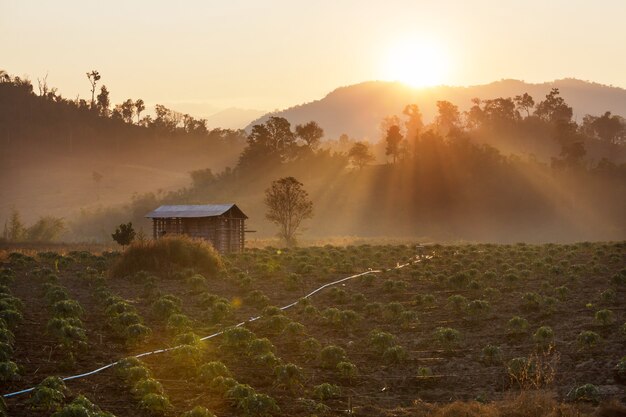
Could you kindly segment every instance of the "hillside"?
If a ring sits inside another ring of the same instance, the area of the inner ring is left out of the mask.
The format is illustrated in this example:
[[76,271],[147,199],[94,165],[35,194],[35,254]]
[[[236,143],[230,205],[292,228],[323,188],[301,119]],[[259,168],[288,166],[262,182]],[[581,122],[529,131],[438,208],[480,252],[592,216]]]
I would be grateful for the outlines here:
[[528,92],[539,103],[552,88],[558,88],[566,102],[573,107],[575,120],[580,122],[586,114],[599,115],[608,110],[615,114],[626,116],[626,89],[573,79],[563,79],[550,82],[535,84],[514,80],[503,80],[484,85],[465,87],[453,87],[447,86],[419,89],[413,89],[396,82],[374,81],[338,88],[319,100],[292,107],[276,113],[270,113],[252,122],[246,129],[265,120],[272,115],[287,118],[292,124],[305,123],[313,119],[323,127],[327,138],[338,138],[343,132],[355,138],[366,138],[373,142],[380,138],[379,123],[385,117],[391,115],[400,115],[405,105],[414,103],[419,105],[424,117],[425,122],[431,122],[436,112],[436,101],[446,100],[456,104],[461,111],[469,110],[472,98],[490,99],[500,97],[511,97]]

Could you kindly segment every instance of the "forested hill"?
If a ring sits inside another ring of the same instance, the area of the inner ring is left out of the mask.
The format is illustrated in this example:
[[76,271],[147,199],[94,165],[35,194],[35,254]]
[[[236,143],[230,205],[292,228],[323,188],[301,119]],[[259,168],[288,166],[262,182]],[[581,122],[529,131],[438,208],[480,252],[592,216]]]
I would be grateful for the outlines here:
[[336,138],[345,133],[355,138],[373,141],[380,139],[380,121],[387,116],[400,115],[405,105],[413,103],[419,106],[426,122],[431,122],[437,113],[436,102],[442,100],[449,101],[456,104],[462,112],[472,107],[472,99],[477,98],[485,100],[501,97],[505,98],[528,93],[538,103],[554,88],[558,88],[563,98],[573,108],[574,118],[580,123],[586,114],[601,115],[607,111],[626,117],[626,89],[573,79],[564,79],[551,82],[535,84],[514,80],[504,80],[482,85],[467,87],[451,87],[445,86],[420,89],[413,89],[396,82],[374,81],[338,88],[319,100],[289,108],[279,112],[268,114],[250,124],[246,129],[265,120],[271,115],[283,117],[295,124],[316,120],[324,129],[327,137]]

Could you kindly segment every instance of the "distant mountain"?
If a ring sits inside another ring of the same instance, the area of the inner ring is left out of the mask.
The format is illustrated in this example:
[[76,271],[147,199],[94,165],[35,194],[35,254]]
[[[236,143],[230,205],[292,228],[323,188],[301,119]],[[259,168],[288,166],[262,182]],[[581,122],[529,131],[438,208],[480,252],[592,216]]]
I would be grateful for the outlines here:
[[208,129],[217,128],[243,129],[249,124],[251,120],[255,120],[265,114],[265,111],[247,109],[229,108],[213,114],[210,116],[206,117]]
[[293,125],[314,120],[323,128],[327,138],[336,138],[344,132],[354,138],[364,138],[375,141],[380,137],[379,124],[383,118],[390,115],[400,115],[405,105],[413,103],[418,104],[426,122],[431,121],[436,113],[436,101],[443,100],[452,101],[462,112],[470,107],[472,98],[490,99],[500,97],[510,97],[527,92],[534,98],[536,103],[544,99],[545,95],[553,88],[558,88],[566,102],[574,108],[574,116],[579,122],[587,114],[598,115],[608,111],[626,117],[626,89],[573,79],[563,79],[550,82],[535,84],[514,80],[503,80],[484,85],[465,87],[444,86],[418,89],[411,88],[397,82],[371,81],[336,89],[320,100],[292,107],[279,112],[269,113],[249,124],[246,130],[274,115],[287,118]]

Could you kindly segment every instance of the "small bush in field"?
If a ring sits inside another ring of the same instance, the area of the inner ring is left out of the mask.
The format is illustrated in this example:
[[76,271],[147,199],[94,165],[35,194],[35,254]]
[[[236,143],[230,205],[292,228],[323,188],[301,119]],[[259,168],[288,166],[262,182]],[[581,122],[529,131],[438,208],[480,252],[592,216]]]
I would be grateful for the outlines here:
[[16,363],[8,360],[0,363],[0,382],[6,382],[13,381],[19,377],[19,369]]
[[200,367],[198,373],[198,379],[200,382],[209,385],[217,376],[226,377],[231,377],[231,374],[227,367],[221,362],[217,361],[213,361],[205,364]]
[[515,316],[508,321],[507,325],[507,329],[510,334],[517,335],[526,333],[528,330],[529,324],[527,320],[519,316]]
[[170,315],[167,321],[167,325],[166,326],[167,330],[174,334],[179,334],[183,333],[187,331],[191,328],[191,321],[188,316],[179,313],[175,313]]
[[468,303],[468,301],[464,296],[457,294],[449,296],[448,299],[448,304],[452,310],[458,313],[461,313],[466,307]]
[[484,364],[489,365],[494,365],[502,362],[502,352],[500,347],[494,345],[488,344],[482,350],[481,356],[481,360]]
[[594,348],[601,340],[600,336],[596,332],[590,331],[583,331],[577,336],[577,341],[580,349],[586,350]]
[[324,401],[330,399],[335,398],[341,395],[341,391],[339,387],[335,385],[327,383],[323,383],[314,387],[313,392],[313,396],[319,400]]
[[164,391],[159,381],[152,378],[147,378],[138,381],[132,388],[132,392],[137,398],[141,398],[146,395],[150,393],[160,394],[162,395]]
[[140,403],[140,408],[150,414],[157,415],[164,415],[171,407],[171,405],[168,398],[162,395],[154,393],[150,393],[141,398]]
[[391,364],[396,364],[404,362],[406,360],[407,356],[406,350],[401,346],[397,345],[387,348],[383,353],[383,359],[386,363]]
[[382,331],[378,330],[374,330],[370,332],[368,340],[369,346],[377,353],[381,354],[390,347],[394,345],[395,341],[395,336],[389,333]]
[[66,386],[60,377],[48,377],[36,386],[31,397],[27,401],[31,408],[48,411],[58,409],[65,399]]
[[541,326],[533,335],[533,339],[537,344],[540,347],[544,348],[550,345],[554,339],[554,333],[551,327],[547,326]]
[[601,325],[603,326],[607,326],[613,323],[614,319],[614,314],[611,310],[605,309],[596,312],[594,316],[595,320]]
[[304,378],[304,374],[302,368],[292,363],[287,363],[289,364],[279,365],[274,368],[275,381],[275,385],[291,391],[292,393],[303,386]]
[[173,314],[178,314],[181,310],[182,301],[179,298],[172,295],[163,295],[153,303],[152,308],[153,313],[161,320],[166,320]]
[[301,351],[307,359],[312,360],[316,359],[320,355],[321,347],[320,342],[316,339],[311,337],[305,340],[300,343],[300,349]]
[[457,329],[440,327],[435,330],[434,335],[435,338],[445,350],[451,350],[460,345],[461,335]]
[[343,378],[351,381],[354,378],[358,375],[358,368],[353,364],[349,362],[343,361],[337,364],[336,368],[341,378]]
[[335,368],[339,362],[345,361],[347,357],[344,349],[335,345],[331,345],[324,348],[320,351],[320,357],[322,366],[326,368]]

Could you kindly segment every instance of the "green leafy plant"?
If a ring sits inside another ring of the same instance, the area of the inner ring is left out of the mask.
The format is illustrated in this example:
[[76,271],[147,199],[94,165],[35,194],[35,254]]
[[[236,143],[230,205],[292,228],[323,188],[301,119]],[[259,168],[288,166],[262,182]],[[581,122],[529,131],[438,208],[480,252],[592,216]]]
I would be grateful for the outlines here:
[[610,310],[606,309],[602,309],[602,310],[597,311],[594,316],[595,320],[601,325],[603,326],[607,326],[613,323],[614,321],[614,313]]
[[328,383],[322,383],[322,384],[315,386],[313,390],[313,397],[323,401],[330,399],[335,398],[341,395],[341,389],[336,385]]
[[435,330],[434,335],[435,338],[438,342],[445,350],[449,351],[459,346],[461,339],[461,335],[459,331],[452,328],[448,328],[440,327]]
[[335,345],[331,345],[324,348],[320,351],[320,355],[321,363],[323,367],[331,369],[336,367],[339,362],[345,361],[347,357],[344,349]]

